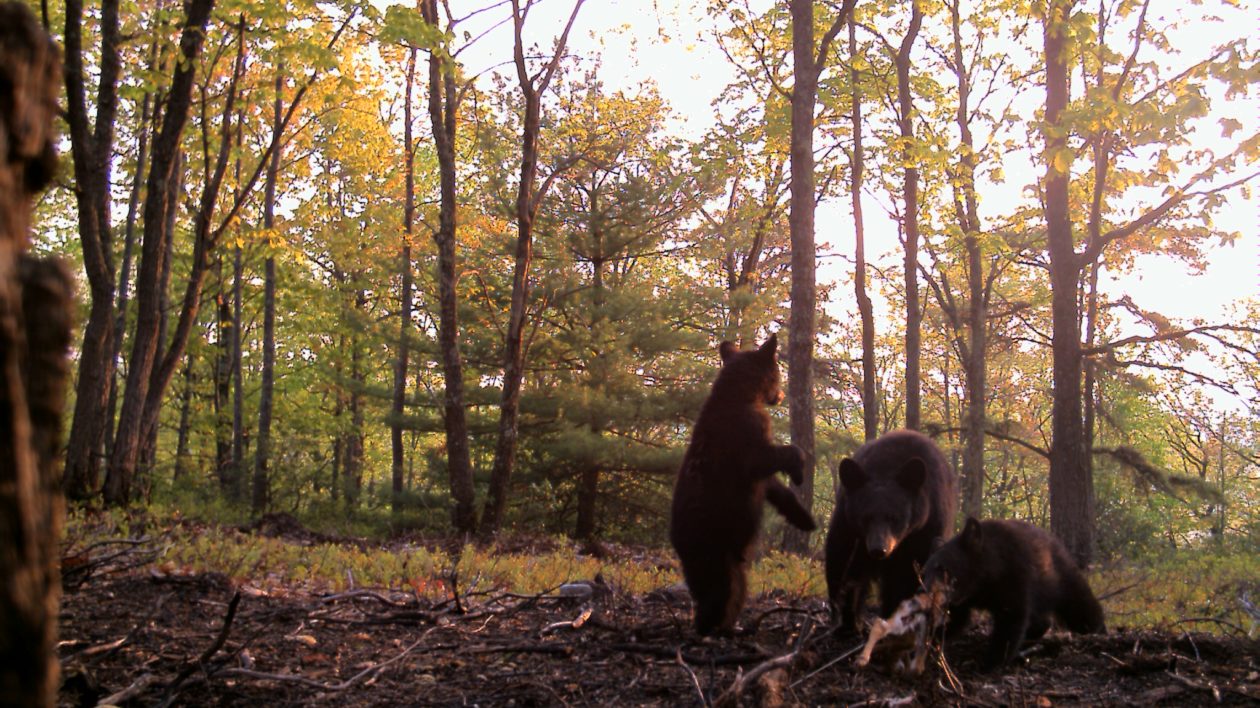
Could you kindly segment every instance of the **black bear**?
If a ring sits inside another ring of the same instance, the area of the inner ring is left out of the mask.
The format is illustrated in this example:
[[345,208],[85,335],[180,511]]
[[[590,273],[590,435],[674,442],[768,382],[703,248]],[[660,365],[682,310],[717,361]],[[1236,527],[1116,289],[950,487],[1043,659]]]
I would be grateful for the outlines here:
[[795,527],[813,531],[816,522],[791,490],[772,475],[785,471],[796,484],[802,480],[804,456],[799,447],[775,444],[766,405],[776,405],[783,399],[776,356],[777,338],[773,334],[759,349],[741,352],[729,341],[719,345],[722,366],[699,415],[675,484],[671,511],[670,538],[680,560],[684,578],[695,603],[695,627],[698,634],[730,633],[746,599],[747,572],[761,520],[763,502],[768,501]]
[[858,631],[857,618],[862,609],[872,580],[878,579],[881,617],[889,617],[902,601],[912,596],[920,586],[918,571],[952,528],[955,514],[955,474],[936,444],[926,436],[912,430],[897,430],[862,445],[851,458],[844,459],[838,468],[842,487],[830,525],[825,548],[826,579],[833,617],[845,631]]
[[986,668],[997,668],[1013,660],[1023,640],[1040,638],[1048,630],[1052,616],[1064,627],[1076,633],[1105,632],[1103,611],[1083,575],[1061,542],[1045,531],[1029,523],[1013,520],[977,520],[969,517],[963,531],[934,553],[924,568],[923,581],[927,588],[944,580],[951,585],[949,593],[950,618],[948,633],[956,634],[969,626],[973,609],[987,610],[992,616],[992,630],[984,662]]

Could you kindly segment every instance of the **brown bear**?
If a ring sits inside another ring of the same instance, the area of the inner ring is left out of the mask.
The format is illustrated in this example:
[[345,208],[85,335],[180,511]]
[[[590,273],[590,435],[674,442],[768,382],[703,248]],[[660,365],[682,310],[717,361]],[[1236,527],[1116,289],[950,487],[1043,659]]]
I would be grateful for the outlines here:
[[796,484],[802,480],[804,456],[799,447],[775,444],[766,406],[778,404],[783,399],[776,356],[777,338],[773,334],[758,350],[740,351],[729,341],[718,346],[723,365],[701,410],[676,480],[671,509],[670,537],[680,561],[684,578],[695,603],[695,627],[698,634],[731,633],[747,594],[747,573],[761,519],[763,502],[767,501],[793,525],[807,531],[815,529],[815,521],[791,490],[772,475],[785,471]]
[[846,632],[858,632],[857,622],[872,580],[878,578],[881,616],[887,618],[920,587],[918,571],[953,527],[956,504],[955,474],[936,444],[929,437],[911,430],[895,430],[865,444],[839,465],[841,488],[825,544],[825,570],[832,616]]
[[924,568],[923,585],[930,587],[943,581],[949,584],[950,619],[948,633],[956,634],[969,626],[973,609],[987,610],[992,616],[992,630],[983,664],[988,669],[998,668],[1013,660],[1023,640],[1040,638],[1048,630],[1052,616],[1064,627],[1076,633],[1105,632],[1103,611],[1083,575],[1061,542],[1045,531],[1029,523],[1013,520],[977,520],[969,517],[963,531],[933,554]]

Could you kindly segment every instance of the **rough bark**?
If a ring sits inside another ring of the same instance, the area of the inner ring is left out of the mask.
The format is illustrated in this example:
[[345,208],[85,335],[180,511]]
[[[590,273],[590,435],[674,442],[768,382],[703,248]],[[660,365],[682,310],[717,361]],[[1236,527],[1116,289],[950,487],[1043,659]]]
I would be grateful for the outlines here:
[[56,647],[57,606],[60,593],[59,539],[64,507],[58,471],[63,403],[68,376],[67,351],[71,335],[72,289],[68,275],[60,263],[25,258],[33,196],[51,180],[56,166],[54,125],[60,81],[58,51],[23,3],[0,3],[0,704],[19,706],[55,706],[59,675]]
[[[518,441],[518,419],[525,364],[523,335],[529,290],[528,275],[532,259],[532,238],[534,219],[549,182],[536,189],[538,166],[538,140],[541,122],[541,99],[555,73],[566,46],[567,38],[583,0],[576,0],[571,14],[547,66],[536,75],[531,75],[526,63],[524,42],[522,36],[526,12],[522,12],[520,0],[512,0],[514,33],[514,59],[523,100],[520,171],[515,210],[517,237],[514,252],[513,284],[504,345],[503,385],[500,404],[500,415],[489,489],[481,526],[482,535],[491,536],[498,532],[505,513],[509,483],[514,466]],[[533,3],[527,0],[526,9]]]
[[[458,103],[452,67],[441,52],[430,52],[428,108],[439,168],[440,198],[438,229],[433,235],[438,251],[437,261],[439,341],[444,381],[443,411],[449,483],[453,500],[452,523],[457,532],[471,535],[476,529],[475,498],[465,403],[462,356],[460,351],[458,313],[458,289],[456,171],[454,145],[456,136]],[[423,0],[422,7],[426,21],[434,25],[438,23],[437,0]]]
[[1082,358],[1078,304],[1081,260],[1075,251],[1069,210],[1070,164],[1067,132],[1062,116],[1069,99],[1069,79],[1065,36],[1073,0],[1048,0],[1044,23],[1044,56],[1046,67],[1046,95],[1044,128],[1046,173],[1043,186],[1052,293],[1052,354],[1053,366],[1052,439],[1050,461],[1050,501],[1051,527],[1083,568],[1091,561],[1093,545],[1094,498],[1091,469],[1087,462],[1082,414]]
[[[875,353],[875,331],[872,302],[867,291],[865,241],[862,196],[864,166],[864,153],[862,139],[862,111],[860,73],[856,68],[851,68],[851,116],[853,139],[850,188],[855,234],[855,255],[854,288],[861,321],[862,391],[864,437],[868,442],[879,436],[879,402],[877,394],[877,375]],[[850,56],[857,57],[856,26],[851,14],[848,21],[848,44]]]

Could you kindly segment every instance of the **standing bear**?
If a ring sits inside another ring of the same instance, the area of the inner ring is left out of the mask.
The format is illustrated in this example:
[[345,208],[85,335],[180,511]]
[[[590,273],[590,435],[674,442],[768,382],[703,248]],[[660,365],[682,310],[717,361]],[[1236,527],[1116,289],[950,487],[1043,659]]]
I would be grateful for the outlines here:
[[1103,611],[1080,570],[1062,543],[1044,530],[1023,521],[1007,520],[978,521],[968,517],[964,530],[934,553],[924,568],[923,583],[928,588],[941,581],[951,584],[949,595],[950,614],[949,633],[956,634],[969,626],[973,609],[987,610],[992,616],[992,631],[983,665],[990,670],[1013,660],[1023,640],[1040,638],[1049,628],[1052,616],[1064,627],[1076,633],[1092,633],[1105,631]]
[[863,444],[852,456],[841,461],[839,472],[842,487],[830,525],[825,548],[826,579],[833,617],[845,631],[860,631],[857,622],[872,580],[878,579],[881,617],[889,617],[902,601],[912,596],[920,586],[918,572],[954,526],[956,485],[954,473],[936,444],[922,433],[900,429]]
[[730,341],[719,345],[722,367],[702,408],[676,480],[671,509],[670,538],[680,560],[684,578],[695,603],[695,629],[701,636],[716,632],[731,633],[746,599],[748,570],[761,519],[763,502],[767,501],[795,527],[808,531],[815,529],[815,521],[791,490],[772,475],[785,471],[796,484],[801,482],[805,458],[799,447],[775,444],[766,406],[778,404],[783,399],[776,356],[777,339],[774,334],[756,351],[738,351]]

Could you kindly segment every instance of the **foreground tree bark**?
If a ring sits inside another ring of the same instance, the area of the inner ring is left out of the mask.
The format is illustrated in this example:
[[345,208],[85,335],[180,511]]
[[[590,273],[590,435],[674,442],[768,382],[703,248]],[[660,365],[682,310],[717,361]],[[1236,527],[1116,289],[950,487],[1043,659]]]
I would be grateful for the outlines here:
[[[812,509],[815,459],[815,432],[813,382],[813,357],[816,328],[817,289],[816,285],[814,215],[816,201],[813,146],[814,116],[819,78],[835,38],[848,19],[856,0],[846,0],[819,44],[814,42],[813,0],[791,0],[794,86],[791,92],[790,195],[789,225],[791,249],[791,269],[787,396],[789,408],[791,442],[805,453],[804,480],[795,489],[806,509]],[[784,536],[784,549],[800,552],[807,548],[807,534],[789,527]]]
[[72,285],[61,264],[25,257],[33,195],[52,179],[56,165],[53,127],[61,78],[57,50],[23,3],[0,3],[0,705],[54,706],[60,670],[55,650],[58,599],[60,595],[59,539],[64,507],[59,479],[58,459],[61,449],[61,419],[68,373],[67,350],[71,337]]

